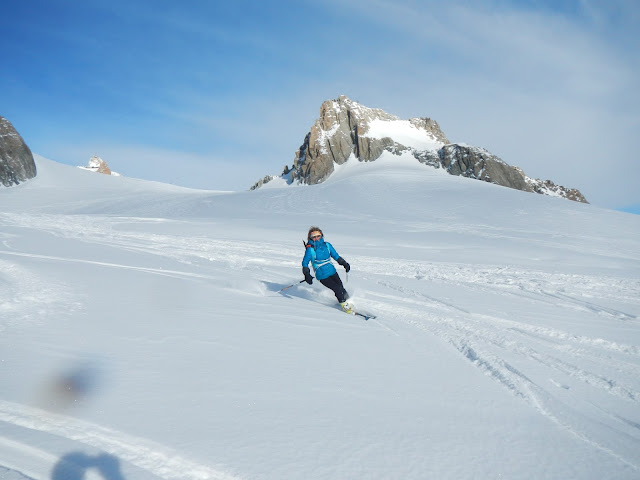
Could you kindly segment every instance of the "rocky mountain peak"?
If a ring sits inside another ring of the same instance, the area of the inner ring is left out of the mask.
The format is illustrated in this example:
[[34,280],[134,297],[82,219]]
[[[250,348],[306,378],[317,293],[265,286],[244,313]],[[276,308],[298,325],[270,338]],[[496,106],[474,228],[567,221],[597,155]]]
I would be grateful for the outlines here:
[[31,151],[9,120],[0,115],[0,183],[6,187],[18,184],[36,176],[37,172],[35,162]]
[[[364,162],[374,161],[386,152],[395,155],[412,155],[417,161],[434,168],[444,168],[448,173],[484,181],[524,191],[556,196],[587,203],[583,195],[577,190],[556,185],[549,180],[531,179],[519,168],[510,165],[484,149],[463,144],[451,144],[436,121],[427,117],[403,120],[378,108],[369,108],[343,95],[336,99],[323,102],[320,109],[320,115],[313,125],[296,153],[292,167],[286,166],[280,177],[288,183],[315,184],[323,182],[333,173],[335,166],[343,164],[351,157]],[[279,176],[265,176],[250,189],[258,188]]]
[[[440,146],[449,142],[436,121],[429,118],[417,118],[405,121],[380,109],[367,107],[342,95],[337,99],[324,101],[321,106],[319,117],[311,128],[303,143],[296,153],[293,166],[291,179],[308,184],[315,184],[324,181],[334,170],[334,164],[341,165],[353,154],[359,161],[375,161],[385,149],[390,147],[405,148],[415,144],[420,147]],[[392,137],[402,131],[407,135],[396,138]]]

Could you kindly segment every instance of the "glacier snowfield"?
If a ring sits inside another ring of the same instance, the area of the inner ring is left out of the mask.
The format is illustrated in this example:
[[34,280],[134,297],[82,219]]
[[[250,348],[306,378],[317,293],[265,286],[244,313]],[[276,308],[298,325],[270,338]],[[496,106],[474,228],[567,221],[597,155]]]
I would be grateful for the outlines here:
[[[428,479],[635,479],[640,478],[640,217],[451,176],[417,163],[390,157],[368,164],[347,163],[322,185],[278,188],[277,184],[252,192],[210,192],[82,171],[37,157],[38,177],[17,187],[0,190],[0,479],[20,479]],[[302,240],[311,225],[318,225],[352,269],[348,276],[337,268],[358,309],[378,315],[369,321],[340,312],[331,292],[316,282],[277,291],[301,279]]]

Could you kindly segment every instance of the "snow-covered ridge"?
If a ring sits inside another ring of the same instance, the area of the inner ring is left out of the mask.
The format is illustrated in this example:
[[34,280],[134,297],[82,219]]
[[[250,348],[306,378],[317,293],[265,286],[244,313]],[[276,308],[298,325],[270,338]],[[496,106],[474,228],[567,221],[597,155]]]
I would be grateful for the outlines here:
[[373,119],[368,126],[368,130],[362,135],[366,137],[380,139],[387,137],[402,145],[419,151],[426,150],[437,150],[444,146],[444,142],[438,140],[433,133],[418,127],[409,120],[389,120]]

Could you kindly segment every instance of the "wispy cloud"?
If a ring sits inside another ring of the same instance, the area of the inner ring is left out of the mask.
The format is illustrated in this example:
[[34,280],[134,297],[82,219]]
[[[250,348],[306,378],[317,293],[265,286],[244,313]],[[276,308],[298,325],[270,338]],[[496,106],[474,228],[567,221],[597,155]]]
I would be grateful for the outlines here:
[[128,158],[124,171],[144,172],[150,156],[163,159],[163,171],[189,185],[203,187],[198,176],[190,177],[181,172],[212,171],[220,164],[238,181],[228,188],[245,188],[244,175],[254,181],[265,174],[278,173],[291,159],[317,115],[321,102],[344,93],[361,102],[404,117],[430,116],[439,122],[450,139],[483,146],[533,175],[580,188],[593,203],[609,206],[638,203],[638,164],[634,154],[640,147],[637,131],[640,126],[638,3],[634,1],[551,0],[451,0],[340,0],[281,2],[138,1],[88,0],[82,4],[36,0],[43,14],[27,16],[21,4],[9,5],[19,13],[7,32],[12,72],[0,78],[0,91],[7,93],[4,114],[17,118],[45,157],[57,152],[78,160],[73,145],[88,146],[82,157],[113,151],[113,158]]
[[[451,139],[481,145],[502,156],[506,161],[523,167],[527,173],[581,188],[590,200],[599,204],[613,206],[635,196],[640,167],[635,157],[640,141],[634,133],[640,123],[640,98],[636,87],[640,78],[636,52],[607,39],[603,34],[616,28],[627,11],[635,12],[639,9],[628,2],[616,2],[618,14],[612,15],[590,1],[587,6],[576,2],[566,11],[541,7],[539,2],[427,2],[374,0],[347,2],[349,16],[362,18],[372,30],[388,39],[387,47],[375,53],[387,68],[377,71],[368,63],[359,79],[371,78],[361,90],[369,98],[378,98],[382,106],[405,116],[428,115],[439,121]],[[367,54],[365,45],[356,62]],[[336,2],[334,8],[345,9],[344,4]],[[620,171],[633,174],[620,176]]]

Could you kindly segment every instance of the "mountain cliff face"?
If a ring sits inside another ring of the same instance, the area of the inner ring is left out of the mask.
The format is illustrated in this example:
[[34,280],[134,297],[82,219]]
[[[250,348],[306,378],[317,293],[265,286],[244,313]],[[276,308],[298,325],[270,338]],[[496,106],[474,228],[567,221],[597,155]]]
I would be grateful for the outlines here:
[[[320,116],[314,124],[296,153],[292,167],[287,166],[280,176],[289,183],[310,184],[321,183],[333,173],[335,166],[343,164],[352,156],[361,161],[376,161],[385,151],[397,155],[409,152],[420,162],[435,168],[444,168],[448,173],[485,181],[520,190],[562,197],[586,203],[584,196],[577,190],[556,185],[549,180],[531,179],[519,168],[510,165],[484,149],[457,143],[450,143],[436,121],[427,117],[403,120],[382,110],[366,107],[341,95],[338,99],[325,101],[320,108]],[[267,176],[255,184],[252,189],[258,188],[278,176]]]
[[321,183],[334,171],[334,164],[342,165],[353,153],[359,161],[374,161],[387,149],[402,147],[391,135],[393,131],[385,132],[383,127],[396,125],[398,132],[402,131],[402,126],[394,124],[403,123],[407,131],[415,130],[416,137],[422,132],[424,147],[433,147],[449,143],[436,122],[428,118],[404,121],[379,109],[367,108],[341,95],[337,100],[328,100],[323,103],[320,110],[320,118],[315,122],[302,145],[296,153],[291,180],[297,180],[302,183],[311,184]]
[[36,176],[36,166],[31,152],[29,148],[10,122],[5,118],[0,115],[0,183],[6,187],[18,184]]

